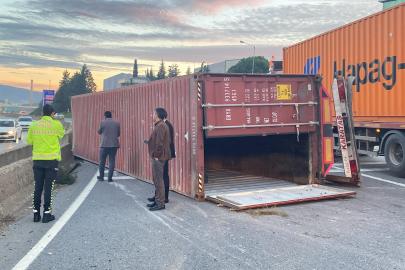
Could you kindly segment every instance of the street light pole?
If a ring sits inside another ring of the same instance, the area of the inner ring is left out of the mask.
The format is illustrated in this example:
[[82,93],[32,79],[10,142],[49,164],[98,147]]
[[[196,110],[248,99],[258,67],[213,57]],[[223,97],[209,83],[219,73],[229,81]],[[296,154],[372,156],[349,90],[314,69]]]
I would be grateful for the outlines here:
[[253,64],[252,69],[252,75],[254,73],[254,69],[255,55],[255,46],[254,46],[243,41],[241,41],[239,42],[250,46],[254,48]]

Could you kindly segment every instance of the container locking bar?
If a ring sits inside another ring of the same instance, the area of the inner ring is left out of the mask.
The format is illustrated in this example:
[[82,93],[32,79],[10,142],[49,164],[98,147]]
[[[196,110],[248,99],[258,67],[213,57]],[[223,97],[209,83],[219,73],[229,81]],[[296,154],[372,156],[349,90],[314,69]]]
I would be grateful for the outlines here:
[[299,117],[299,113],[298,104],[295,104],[295,106],[297,114],[293,114],[293,118],[297,118],[298,121]]
[[283,102],[277,103],[272,103],[252,104],[247,104],[243,103],[239,104],[213,104],[209,103],[205,104],[203,104],[200,106],[204,108],[223,107],[249,107],[268,106],[281,106],[279,107],[286,106],[296,106],[297,109],[299,105],[306,105],[311,106],[316,105],[319,103],[310,101],[311,102],[303,103],[281,103]]
[[229,126],[214,126],[210,125],[206,126],[202,126],[203,130],[207,130],[224,129],[243,128],[243,129],[247,128],[251,128],[270,127],[279,127],[290,126],[294,126],[298,129],[297,130],[299,136],[299,127],[302,126],[310,125],[311,126],[315,125],[319,125],[319,122],[309,121],[311,122],[305,123],[298,123],[282,124],[284,123],[278,124],[256,125],[249,125]]

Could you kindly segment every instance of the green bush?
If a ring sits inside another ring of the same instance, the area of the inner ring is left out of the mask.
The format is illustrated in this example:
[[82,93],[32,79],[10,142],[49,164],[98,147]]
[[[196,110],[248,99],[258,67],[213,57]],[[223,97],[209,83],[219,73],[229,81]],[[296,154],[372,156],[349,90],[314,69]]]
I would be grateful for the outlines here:
[[73,142],[73,132],[69,132],[71,133],[68,133],[68,140],[69,144],[72,144]]

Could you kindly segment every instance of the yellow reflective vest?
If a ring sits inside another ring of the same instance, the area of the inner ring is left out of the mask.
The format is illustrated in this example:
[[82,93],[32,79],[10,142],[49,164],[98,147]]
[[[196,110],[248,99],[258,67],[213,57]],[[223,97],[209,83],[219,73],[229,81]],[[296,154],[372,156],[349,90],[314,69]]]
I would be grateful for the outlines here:
[[33,160],[61,160],[61,153],[59,141],[64,135],[65,133],[64,129],[62,125],[58,120],[54,120],[49,116],[43,116],[40,121],[36,121],[30,125],[26,139],[27,143],[33,146]]

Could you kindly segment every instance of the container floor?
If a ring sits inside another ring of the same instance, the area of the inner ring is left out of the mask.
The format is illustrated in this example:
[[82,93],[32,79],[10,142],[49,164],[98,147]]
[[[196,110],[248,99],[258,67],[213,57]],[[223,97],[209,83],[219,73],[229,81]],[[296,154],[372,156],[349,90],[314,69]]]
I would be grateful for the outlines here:
[[248,175],[237,172],[215,169],[206,168],[205,173],[207,183],[205,183],[204,188],[206,199],[239,210],[261,207],[317,200],[342,197],[356,194],[356,192],[343,190],[330,187],[313,184],[307,185],[299,185],[295,183],[263,177]]
[[208,179],[208,183],[205,183],[204,188],[206,197],[213,196],[230,193],[240,193],[250,191],[254,191],[270,189],[289,187],[295,187],[299,185],[291,182],[258,176],[249,175],[225,170],[210,168],[205,168],[205,175]]

